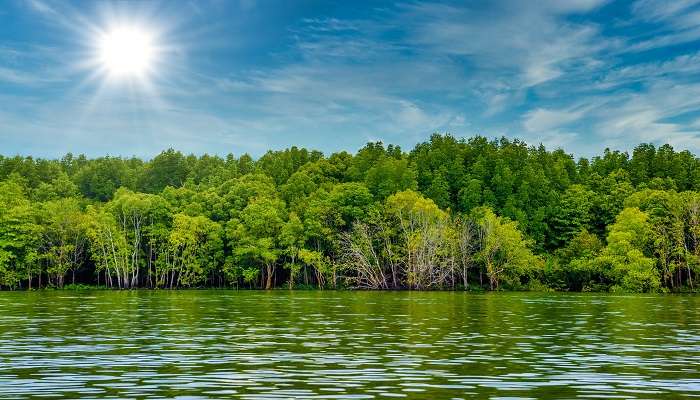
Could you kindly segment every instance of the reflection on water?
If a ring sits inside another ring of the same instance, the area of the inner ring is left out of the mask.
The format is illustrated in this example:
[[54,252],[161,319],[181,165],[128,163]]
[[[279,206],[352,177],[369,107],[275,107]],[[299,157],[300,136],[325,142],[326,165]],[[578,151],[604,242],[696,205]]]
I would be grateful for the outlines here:
[[700,297],[685,296],[623,296],[547,294],[505,294],[334,292],[135,291],[131,292],[0,292],[0,397],[162,397],[323,398],[361,399],[366,398],[672,398],[700,395]]

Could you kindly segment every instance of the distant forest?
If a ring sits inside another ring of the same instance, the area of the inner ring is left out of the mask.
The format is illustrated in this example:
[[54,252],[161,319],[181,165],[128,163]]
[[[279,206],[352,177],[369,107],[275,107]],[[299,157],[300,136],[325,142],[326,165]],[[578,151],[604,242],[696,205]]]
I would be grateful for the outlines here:
[[607,150],[592,159],[577,159],[562,150],[551,151],[516,140],[476,137],[465,139],[436,134],[407,153],[397,146],[369,143],[354,155],[344,151],[329,155],[295,147],[281,151],[270,151],[256,160],[245,154],[237,156],[185,155],[170,148],[149,161],[136,158],[68,156],[55,160],[21,157],[0,157],[0,288],[11,289],[89,285],[112,288],[182,288],[186,287],[273,288],[333,288],[446,290],[540,290],[638,292],[694,291],[700,272],[700,160],[688,151],[677,152],[669,145],[640,144],[631,153]]

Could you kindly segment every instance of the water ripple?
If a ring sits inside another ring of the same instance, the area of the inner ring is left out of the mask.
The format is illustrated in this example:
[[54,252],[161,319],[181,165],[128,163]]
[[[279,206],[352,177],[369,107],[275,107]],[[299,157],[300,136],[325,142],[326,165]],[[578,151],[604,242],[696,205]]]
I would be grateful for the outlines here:
[[287,398],[340,399],[400,398],[669,398],[700,396],[700,300],[693,296],[620,296],[557,294],[507,294],[328,292],[135,291],[131,292],[65,292],[0,293],[0,397],[104,398],[151,397],[274,399]]

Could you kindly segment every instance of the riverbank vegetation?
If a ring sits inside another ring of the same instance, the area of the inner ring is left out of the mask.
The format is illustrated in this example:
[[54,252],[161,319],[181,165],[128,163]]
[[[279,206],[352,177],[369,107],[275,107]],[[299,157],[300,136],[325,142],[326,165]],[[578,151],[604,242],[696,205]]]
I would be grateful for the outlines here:
[[343,151],[326,156],[319,152],[296,148],[269,152],[256,161],[249,156],[190,156],[168,149],[148,162],[137,158],[104,157],[92,159],[69,154],[57,161],[27,157],[0,157],[0,287],[8,289],[87,284],[116,288],[247,287],[253,288],[296,287],[390,289],[486,289],[656,292],[694,290],[700,269],[700,160],[687,151],[677,152],[670,146],[638,145],[631,154],[607,150],[600,156],[576,159],[562,150],[549,151],[514,140],[477,137],[466,140],[437,134],[407,153],[396,146],[370,143],[353,155]]

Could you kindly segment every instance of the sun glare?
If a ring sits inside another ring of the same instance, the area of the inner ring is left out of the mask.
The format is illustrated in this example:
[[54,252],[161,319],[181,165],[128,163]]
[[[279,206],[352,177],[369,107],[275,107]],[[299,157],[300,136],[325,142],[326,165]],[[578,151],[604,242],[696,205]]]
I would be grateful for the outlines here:
[[135,27],[119,27],[104,33],[99,40],[99,61],[102,66],[111,76],[123,78],[134,77],[143,77],[150,69],[154,60],[154,45],[152,36],[148,31]]

